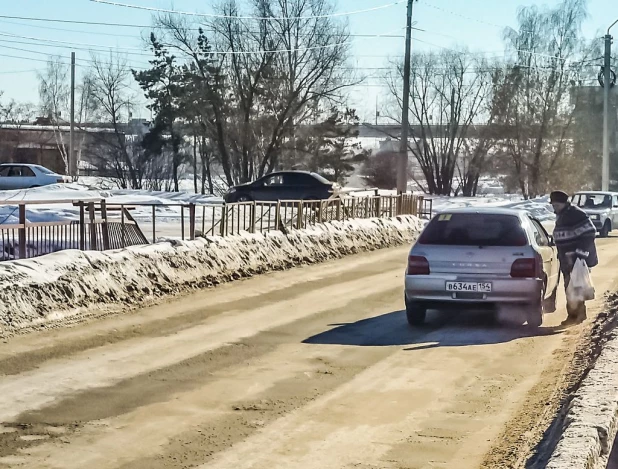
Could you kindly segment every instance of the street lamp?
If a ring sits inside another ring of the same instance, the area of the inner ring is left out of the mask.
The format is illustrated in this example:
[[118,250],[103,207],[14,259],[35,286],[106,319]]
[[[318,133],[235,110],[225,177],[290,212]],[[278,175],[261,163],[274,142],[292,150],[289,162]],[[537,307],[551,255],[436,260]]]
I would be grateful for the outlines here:
[[604,38],[605,44],[604,62],[603,73],[604,77],[603,81],[604,95],[603,104],[604,102],[603,115],[603,149],[602,172],[602,191],[609,191],[609,179],[610,175],[609,154],[609,92],[612,85],[611,80],[611,51],[612,37],[610,33],[611,28],[615,26],[618,22],[618,19],[610,25]]

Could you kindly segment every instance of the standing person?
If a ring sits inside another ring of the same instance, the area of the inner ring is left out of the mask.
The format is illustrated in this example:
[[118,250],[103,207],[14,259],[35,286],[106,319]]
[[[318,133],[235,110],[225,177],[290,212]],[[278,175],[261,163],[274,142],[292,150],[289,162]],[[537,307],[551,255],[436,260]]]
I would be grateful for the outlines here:
[[[598,264],[598,258],[595,244],[596,234],[596,229],[593,223],[584,211],[570,203],[568,194],[561,191],[555,191],[550,194],[550,202],[557,216],[554,231],[554,239],[557,249],[561,272],[564,278],[565,291],[569,284],[572,270],[577,259],[584,259],[588,267],[592,268]],[[583,322],[586,318],[586,308],[585,303],[570,306],[567,301],[567,320],[562,324],[569,324]]]

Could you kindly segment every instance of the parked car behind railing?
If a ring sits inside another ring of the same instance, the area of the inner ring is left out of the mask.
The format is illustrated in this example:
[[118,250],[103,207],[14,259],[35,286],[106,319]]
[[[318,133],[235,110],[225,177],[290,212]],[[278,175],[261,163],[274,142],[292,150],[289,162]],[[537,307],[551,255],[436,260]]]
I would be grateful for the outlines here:
[[67,177],[58,174],[40,165],[28,164],[0,164],[0,190],[11,190],[26,189],[70,182]]
[[253,182],[232,187],[224,197],[225,202],[230,203],[258,201],[301,200],[324,200],[336,196],[340,189],[339,185],[331,182],[316,173],[301,171],[282,171],[269,174]]

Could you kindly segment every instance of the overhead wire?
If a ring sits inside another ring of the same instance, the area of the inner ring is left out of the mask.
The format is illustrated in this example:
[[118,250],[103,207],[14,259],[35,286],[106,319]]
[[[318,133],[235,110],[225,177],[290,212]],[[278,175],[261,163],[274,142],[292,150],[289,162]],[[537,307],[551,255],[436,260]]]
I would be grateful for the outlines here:
[[117,2],[106,0],[90,0],[90,2],[124,8],[160,13],[165,13],[186,16],[190,16],[210,18],[240,20],[278,21],[285,20],[295,20],[322,19],[356,15],[386,9],[401,4],[405,3],[406,0],[398,0],[394,2],[374,7],[347,12],[340,12],[317,15],[289,16],[283,16],[279,17],[273,16],[246,16],[232,15],[213,13],[205,13],[189,12],[177,10],[143,6]]
[[[208,54],[219,55],[250,55],[268,53],[278,53],[301,52],[332,48],[364,41],[369,38],[378,38],[387,35],[392,35],[393,32],[402,30],[403,28],[399,27],[381,34],[368,35],[361,39],[341,41],[336,43],[315,46],[303,47],[292,49],[254,50],[256,51],[227,51],[211,50]],[[75,42],[62,41],[53,39],[32,37],[3,32],[0,32],[0,36],[17,38],[35,41],[40,41],[58,44],[76,46]],[[111,47],[97,45],[95,44],[80,43],[79,46],[83,46],[95,48],[99,48],[104,47],[111,50]],[[122,51],[139,51],[143,54],[145,48],[123,47]]]

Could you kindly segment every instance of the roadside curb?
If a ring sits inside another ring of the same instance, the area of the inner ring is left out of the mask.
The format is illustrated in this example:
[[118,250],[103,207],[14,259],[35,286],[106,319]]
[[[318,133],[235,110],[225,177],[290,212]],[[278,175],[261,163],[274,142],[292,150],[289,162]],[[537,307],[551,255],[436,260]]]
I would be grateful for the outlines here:
[[563,433],[546,467],[548,469],[598,469],[605,468],[618,430],[618,332],[615,328],[615,319],[611,323],[611,329],[597,346],[602,347],[602,351],[570,401],[563,424]]

